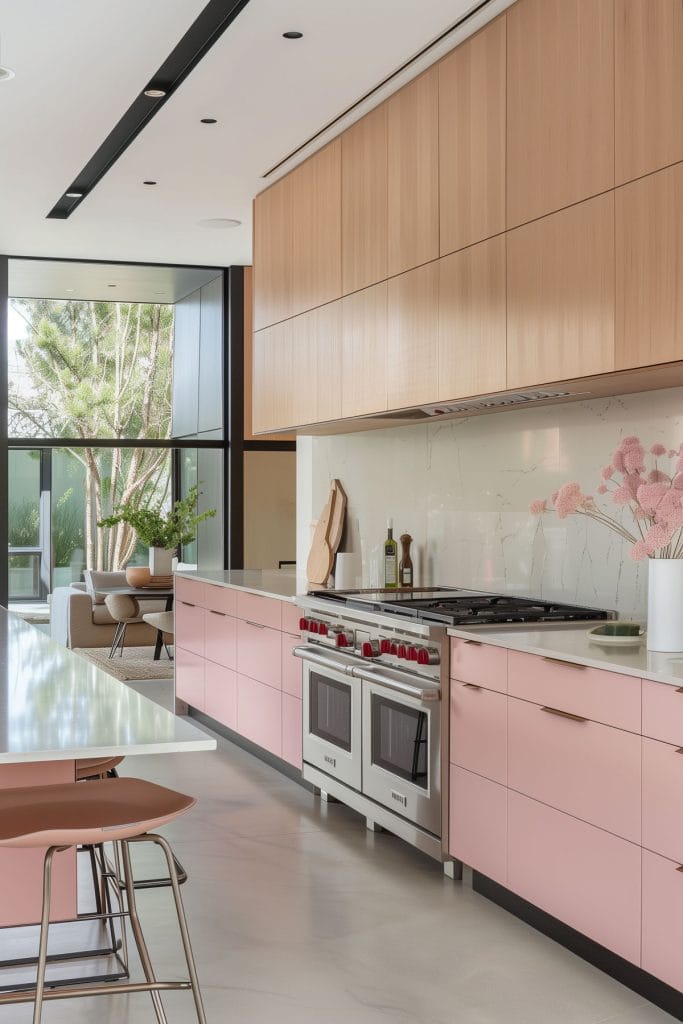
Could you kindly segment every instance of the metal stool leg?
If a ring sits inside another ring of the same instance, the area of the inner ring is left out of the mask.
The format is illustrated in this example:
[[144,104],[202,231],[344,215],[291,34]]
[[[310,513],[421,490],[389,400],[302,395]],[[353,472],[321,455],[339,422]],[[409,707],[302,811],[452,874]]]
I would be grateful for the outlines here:
[[43,873],[43,893],[38,960],[33,1019],[33,1024],[40,1024],[42,1016],[42,1010],[45,982],[45,974],[46,970],[51,896],[51,886],[52,866],[54,855],[68,847],[49,847],[45,855]]
[[[130,921],[146,980],[151,983],[156,981],[148,950],[144,938],[137,911],[135,891],[128,840],[122,840],[120,844],[123,860],[128,912]],[[151,995],[156,1016],[159,1024],[167,1024],[167,1020],[159,991],[152,991]]]
[[114,635],[111,646],[109,655],[109,659],[113,658],[117,649],[120,637],[123,623],[117,622]]

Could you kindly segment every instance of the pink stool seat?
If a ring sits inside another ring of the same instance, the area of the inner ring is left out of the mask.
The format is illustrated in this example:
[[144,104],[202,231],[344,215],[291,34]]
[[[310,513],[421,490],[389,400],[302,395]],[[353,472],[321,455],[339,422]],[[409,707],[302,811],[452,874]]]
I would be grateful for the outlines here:
[[105,757],[85,759],[80,759],[76,761],[76,780],[80,781],[98,776],[103,777],[110,771],[117,767],[124,760],[123,756],[116,756],[114,757]]
[[166,824],[194,806],[196,799],[143,780],[113,778],[93,781],[86,785],[71,783],[0,790],[0,847],[33,847],[87,845],[133,838]]

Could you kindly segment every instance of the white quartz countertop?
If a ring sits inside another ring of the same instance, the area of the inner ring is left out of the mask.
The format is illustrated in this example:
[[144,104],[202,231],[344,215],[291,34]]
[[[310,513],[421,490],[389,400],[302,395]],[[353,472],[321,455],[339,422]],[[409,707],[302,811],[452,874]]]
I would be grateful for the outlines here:
[[206,750],[216,749],[216,742],[188,721],[181,719],[54,641],[15,615],[0,607],[0,763],[32,762],[109,756]]
[[648,651],[645,642],[635,647],[603,645],[594,642],[587,637],[591,624],[573,625],[562,627],[538,627],[534,629],[513,626],[509,627],[482,627],[468,630],[455,627],[448,630],[450,635],[540,656],[568,661],[586,666],[652,680],[678,686],[683,685],[683,652],[668,654]]
[[293,572],[270,570],[194,570],[177,572],[176,575],[210,584],[227,587],[281,600],[295,601],[296,597],[306,593],[306,582],[298,579]]

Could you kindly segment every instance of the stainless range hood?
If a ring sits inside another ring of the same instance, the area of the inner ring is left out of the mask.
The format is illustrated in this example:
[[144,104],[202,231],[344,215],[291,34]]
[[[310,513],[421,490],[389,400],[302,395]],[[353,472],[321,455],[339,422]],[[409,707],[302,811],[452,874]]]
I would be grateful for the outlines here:
[[373,415],[364,418],[379,420],[417,421],[447,415],[460,415],[531,404],[561,399],[588,396],[591,392],[544,389],[535,389],[523,391],[489,395],[467,400],[433,404]]

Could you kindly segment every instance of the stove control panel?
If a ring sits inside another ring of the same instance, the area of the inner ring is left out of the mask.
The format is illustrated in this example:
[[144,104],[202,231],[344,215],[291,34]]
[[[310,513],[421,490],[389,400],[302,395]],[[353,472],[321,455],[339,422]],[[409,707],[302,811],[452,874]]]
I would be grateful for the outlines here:
[[409,668],[411,662],[422,667],[440,665],[440,651],[438,647],[415,642],[405,637],[374,635],[367,629],[352,629],[345,625],[321,619],[308,615],[300,617],[299,626],[301,631],[310,641],[328,646],[347,649],[366,660],[372,660],[387,664],[408,662],[404,668]]

